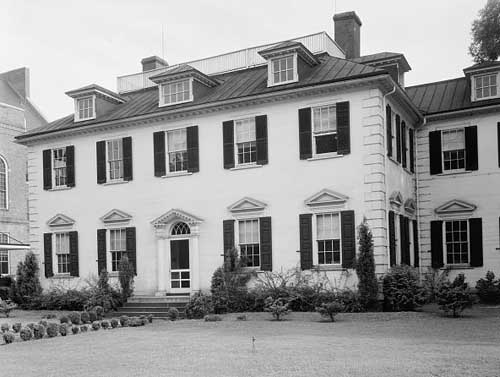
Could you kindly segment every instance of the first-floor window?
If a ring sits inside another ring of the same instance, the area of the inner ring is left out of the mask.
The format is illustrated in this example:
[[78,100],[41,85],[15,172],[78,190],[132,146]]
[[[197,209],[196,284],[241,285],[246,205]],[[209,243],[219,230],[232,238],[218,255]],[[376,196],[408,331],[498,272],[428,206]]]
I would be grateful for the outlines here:
[[0,157],[0,209],[6,209],[7,207],[7,165],[5,161]]
[[53,150],[53,159],[54,181],[54,186],[57,187],[66,186],[66,148],[59,148]]
[[337,152],[337,133],[336,110],[336,105],[329,105],[327,106],[315,107],[312,111],[312,122],[314,141],[314,146],[315,154],[319,154]]
[[468,225],[468,220],[455,220],[451,221],[445,221],[446,264],[469,264],[469,248]]
[[243,164],[254,163],[257,161],[256,146],[256,135],[255,118],[246,118],[248,119],[236,120],[235,123],[235,135],[237,159],[237,164]]
[[239,220],[239,240],[240,254],[244,264],[248,267],[260,267],[260,247],[259,224],[259,219],[252,219],[250,220]]
[[173,172],[188,171],[188,162],[187,139],[187,132],[186,128],[181,128],[183,129],[178,129],[167,132],[167,141],[169,168],[169,172]]
[[444,131],[442,133],[442,137],[443,163],[443,170],[450,170],[465,169],[465,142],[464,129],[462,128],[460,129],[456,129]]
[[110,229],[110,239],[109,250],[111,254],[111,271],[115,272],[119,270],[119,264],[121,260],[122,256],[126,254],[126,231],[125,227],[120,229]]
[[55,233],[55,252],[57,259],[57,270],[59,274],[70,273],[69,243],[69,233]]
[[123,143],[122,139],[115,139],[107,141],[108,159],[108,164],[109,180],[116,180],[123,179]]
[[8,275],[9,273],[9,251],[7,250],[0,250],[0,275]]
[[317,227],[316,231],[317,235],[317,241],[318,264],[341,264],[340,237],[340,217],[338,213],[330,213],[328,214],[321,214],[316,216],[317,221],[316,223]]

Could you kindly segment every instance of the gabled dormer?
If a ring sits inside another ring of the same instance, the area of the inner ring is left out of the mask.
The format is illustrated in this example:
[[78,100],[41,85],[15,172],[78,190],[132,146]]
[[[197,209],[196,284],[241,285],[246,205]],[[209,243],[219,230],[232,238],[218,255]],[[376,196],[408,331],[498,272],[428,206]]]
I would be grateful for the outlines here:
[[117,105],[125,102],[125,100],[117,94],[109,90],[95,84],[92,84],[87,86],[66,92],[67,95],[74,99],[75,112],[74,119],[75,122],[85,121],[95,119],[99,116],[107,112]]
[[293,41],[287,41],[258,52],[268,63],[268,82],[267,86],[269,87],[297,82],[305,75],[310,68],[320,63],[315,55],[308,50],[302,43]]
[[217,85],[218,82],[189,65],[184,64],[172,68],[148,78],[159,86],[159,107],[174,105],[193,101],[197,98],[202,97],[211,88]]
[[500,97],[500,90],[499,86],[500,82],[500,61],[495,61],[493,62],[487,62],[479,63],[465,69],[464,72],[468,80],[471,90],[471,102],[486,100],[495,99]]

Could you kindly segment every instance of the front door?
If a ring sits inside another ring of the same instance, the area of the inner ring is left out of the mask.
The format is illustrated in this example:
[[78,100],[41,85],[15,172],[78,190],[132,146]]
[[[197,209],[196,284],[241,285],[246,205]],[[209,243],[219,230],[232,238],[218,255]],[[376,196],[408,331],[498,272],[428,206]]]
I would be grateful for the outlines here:
[[171,240],[170,243],[171,262],[170,271],[170,291],[173,293],[177,293],[190,292],[191,283],[190,272],[189,239],[181,239],[179,240]]

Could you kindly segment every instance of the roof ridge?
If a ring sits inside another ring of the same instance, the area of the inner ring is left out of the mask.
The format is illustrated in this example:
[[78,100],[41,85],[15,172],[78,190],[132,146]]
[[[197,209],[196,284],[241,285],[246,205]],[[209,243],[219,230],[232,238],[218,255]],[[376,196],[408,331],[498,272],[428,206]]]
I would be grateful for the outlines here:
[[414,85],[410,86],[406,86],[405,89],[407,89],[419,87],[430,85],[433,85],[448,82],[454,81],[462,79],[465,79],[465,77],[458,77],[456,78],[448,79],[432,82],[421,84]]

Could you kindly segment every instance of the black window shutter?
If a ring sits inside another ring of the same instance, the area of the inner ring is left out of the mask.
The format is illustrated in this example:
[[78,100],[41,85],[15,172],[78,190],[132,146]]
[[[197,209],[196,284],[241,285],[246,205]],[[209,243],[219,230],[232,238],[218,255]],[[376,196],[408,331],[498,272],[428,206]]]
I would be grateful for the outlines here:
[[443,221],[431,221],[431,250],[432,268],[440,268],[444,266],[443,259],[443,231],[442,227]]
[[299,217],[300,246],[300,262],[302,270],[308,270],[312,268],[313,262],[313,238],[312,231],[312,214],[300,214]]
[[69,247],[70,269],[70,275],[76,277],[80,276],[79,275],[79,263],[78,240],[78,232],[76,231],[70,231],[69,234]]
[[392,132],[392,110],[389,104],[386,107],[386,131],[387,155],[391,158],[393,153],[392,142],[392,137],[393,139]]
[[261,217],[259,223],[260,221],[260,247],[261,259],[260,263],[262,271],[272,271],[272,236],[271,217]]
[[298,110],[299,124],[299,147],[300,159],[307,159],[312,157],[312,139],[311,116],[311,108],[303,108]]
[[224,249],[223,251],[224,259],[224,263],[226,263],[231,251],[235,246],[234,234],[234,223],[235,221],[231,219],[232,220],[223,220],[223,245]]
[[430,171],[430,175],[438,174],[442,173],[442,159],[441,136],[441,131],[433,131],[429,133],[429,149]]
[[98,275],[100,274],[102,270],[107,270],[106,253],[106,229],[98,229],[97,232],[97,255],[98,271]]
[[268,136],[267,115],[255,116],[256,134],[256,146],[257,164],[262,165],[268,164]]
[[350,153],[350,117],[349,102],[348,101],[344,102],[340,102],[336,104],[337,127],[338,153],[339,154],[345,155]]
[[74,146],[67,146],[66,149],[66,186],[69,187],[74,187],[75,185],[75,169],[74,150]]
[[389,225],[388,223],[389,229],[389,266],[392,266],[396,264],[396,243],[395,222],[395,214],[393,211],[389,211]]
[[401,125],[400,116],[397,114],[395,118],[396,136],[396,149],[397,149],[396,153],[397,161],[401,162],[402,157],[401,150],[401,146],[402,142],[401,137]]
[[407,145],[406,128],[406,124],[403,120],[401,123],[401,130],[402,150],[402,167],[405,168],[407,167]]
[[342,254],[342,267],[347,268],[353,268],[355,260],[356,254],[355,222],[355,215],[353,210],[346,211],[341,211],[341,232],[342,242],[341,240],[342,248],[341,252]]
[[401,263],[409,266],[411,265],[410,256],[410,251],[409,228],[409,219],[404,216],[400,216],[400,229],[401,251]]
[[417,220],[413,220],[413,238],[414,258],[414,267],[419,267],[419,250],[418,231],[418,222]]
[[465,146],[466,170],[471,171],[478,170],[478,143],[477,130],[477,126],[471,126],[469,127],[465,127]]
[[51,163],[52,151],[49,149],[43,151],[43,186],[44,190],[50,190],[52,187],[52,170]]
[[498,122],[497,125],[497,138],[498,154],[498,164],[500,168],[500,122]]
[[123,170],[124,175],[123,179],[126,181],[131,181],[133,178],[133,170],[132,147],[132,138],[130,137],[125,137],[122,139],[123,155],[123,161],[124,165]]
[[104,141],[100,141],[96,143],[96,150],[97,172],[97,184],[101,184],[106,182],[106,142]]
[[134,269],[135,275],[137,275],[137,267],[136,246],[136,228],[134,227],[127,227],[126,230],[126,249],[128,258]]
[[[190,126],[192,127],[187,127],[186,132],[187,147],[188,163],[188,171],[193,173],[195,172],[199,172],[199,145],[198,126]],[[165,161],[165,154],[163,157],[163,161]]]
[[154,160],[154,176],[159,177],[166,175],[166,166],[165,143],[165,131],[153,132],[153,138]]
[[234,121],[230,120],[232,121],[227,121],[223,122],[223,151],[224,169],[230,169],[235,166],[234,155]]
[[44,233],[44,263],[45,277],[48,278],[52,277],[54,275],[53,273],[52,252],[52,233]]
[[413,128],[409,128],[409,156],[410,170],[413,174],[415,171],[415,154],[414,156],[415,151],[415,147],[414,132]]
[[470,242],[470,265],[473,267],[479,267],[483,266],[483,248],[482,225],[482,218],[469,218]]

